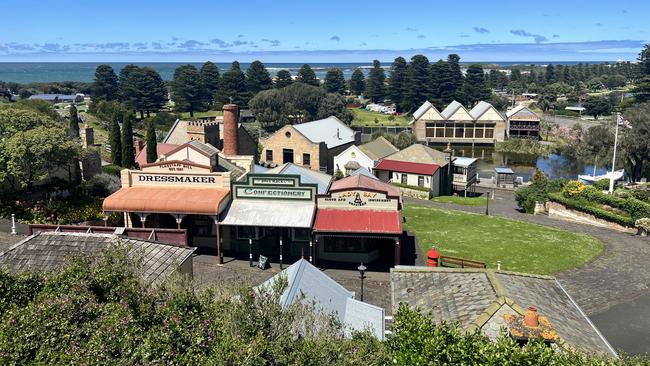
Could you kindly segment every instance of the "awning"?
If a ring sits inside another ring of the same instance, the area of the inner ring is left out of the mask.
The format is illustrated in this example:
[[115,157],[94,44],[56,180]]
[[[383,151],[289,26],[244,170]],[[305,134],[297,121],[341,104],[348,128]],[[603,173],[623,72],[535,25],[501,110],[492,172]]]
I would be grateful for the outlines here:
[[275,227],[300,228],[311,228],[315,211],[315,203],[311,201],[307,202],[290,202],[279,200],[254,200],[236,199],[230,205],[221,224],[223,225],[242,226]]
[[394,234],[398,235],[402,233],[401,222],[401,215],[399,211],[354,210],[323,209],[319,209],[317,213],[314,229],[315,232],[360,233],[375,234],[379,233],[384,234]]
[[229,190],[221,188],[192,188],[140,186],[136,187],[125,187],[112,194],[103,201],[103,212],[133,212],[156,213],[218,215],[229,199]]

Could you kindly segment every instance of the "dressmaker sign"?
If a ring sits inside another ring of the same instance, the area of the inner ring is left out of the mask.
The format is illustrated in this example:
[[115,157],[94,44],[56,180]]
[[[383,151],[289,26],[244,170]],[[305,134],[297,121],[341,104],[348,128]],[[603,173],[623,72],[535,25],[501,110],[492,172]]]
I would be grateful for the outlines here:
[[232,182],[233,199],[252,199],[293,200],[312,201],[314,200],[317,187],[315,184],[304,184],[300,182],[300,177],[296,175],[266,174],[247,174],[247,182]]
[[223,178],[217,174],[182,174],[156,173],[132,172],[131,177],[133,186],[153,185],[158,186],[195,186],[206,187],[220,185]]

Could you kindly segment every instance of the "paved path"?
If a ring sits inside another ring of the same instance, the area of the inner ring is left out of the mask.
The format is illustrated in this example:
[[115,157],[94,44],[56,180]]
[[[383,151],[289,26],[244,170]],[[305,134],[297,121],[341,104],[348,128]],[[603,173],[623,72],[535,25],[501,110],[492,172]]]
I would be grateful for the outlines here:
[[[492,215],[528,222],[593,236],[602,241],[604,245],[603,253],[582,267],[557,273],[556,276],[588,315],[589,314],[615,348],[621,348],[630,353],[650,352],[650,347],[646,341],[650,336],[650,314],[645,311],[650,308],[650,271],[646,269],[650,260],[650,239],[589,225],[585,225],[551,218],[547,216],[536,216],[520,213],[517,208],[512,192],[496,191],[494,200],[490,201],[489,212]],[[429,206],[485,214],[485,206],[467,206],[424,201],[406,198],[405,202],[421,204]],[[628,333],[620,330],[630,328],[638,331]]]

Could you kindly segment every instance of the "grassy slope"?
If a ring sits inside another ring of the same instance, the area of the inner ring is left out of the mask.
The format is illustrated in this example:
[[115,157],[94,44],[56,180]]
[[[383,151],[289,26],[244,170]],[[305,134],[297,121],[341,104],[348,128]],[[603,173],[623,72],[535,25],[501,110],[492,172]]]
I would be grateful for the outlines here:
[[432,198],[432,201],[442,203],[447,203],[463,205],[468,206],[486,206],[486,198],[482,196],[478,197],[449,196],[439,196]]
[[580,266],[593,258],[602,251],[602,243],[596,239],[586,235],[577,234],[513,220],[449,210],[443,210],[415,205],[405,205],[404,214],[407,220],[405,228],[416,235],[420,246],[426,253],[434,243],[442,255],[448,255],[486,262],[489,268],[496,268],[497,259],[501,261],[502,269],[537,274],[548,274]]
[[[411,119],[410,116],[394,116],[395,120],[391,121],[389,119],[389,115],[383,114],[381,113],[368,111],[364,109],[355,108],[351,110],[354,116],[352,123],[353,126],[407,126]],[[379,123],[374,122],[375,118],[378,118]]]

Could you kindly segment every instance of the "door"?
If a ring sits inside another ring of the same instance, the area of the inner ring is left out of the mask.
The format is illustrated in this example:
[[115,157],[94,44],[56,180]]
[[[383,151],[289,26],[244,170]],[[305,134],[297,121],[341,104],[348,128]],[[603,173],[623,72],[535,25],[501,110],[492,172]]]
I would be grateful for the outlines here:
[[293,149],[283,149],[283,163],[293,163],[294,161],[294,153]]

